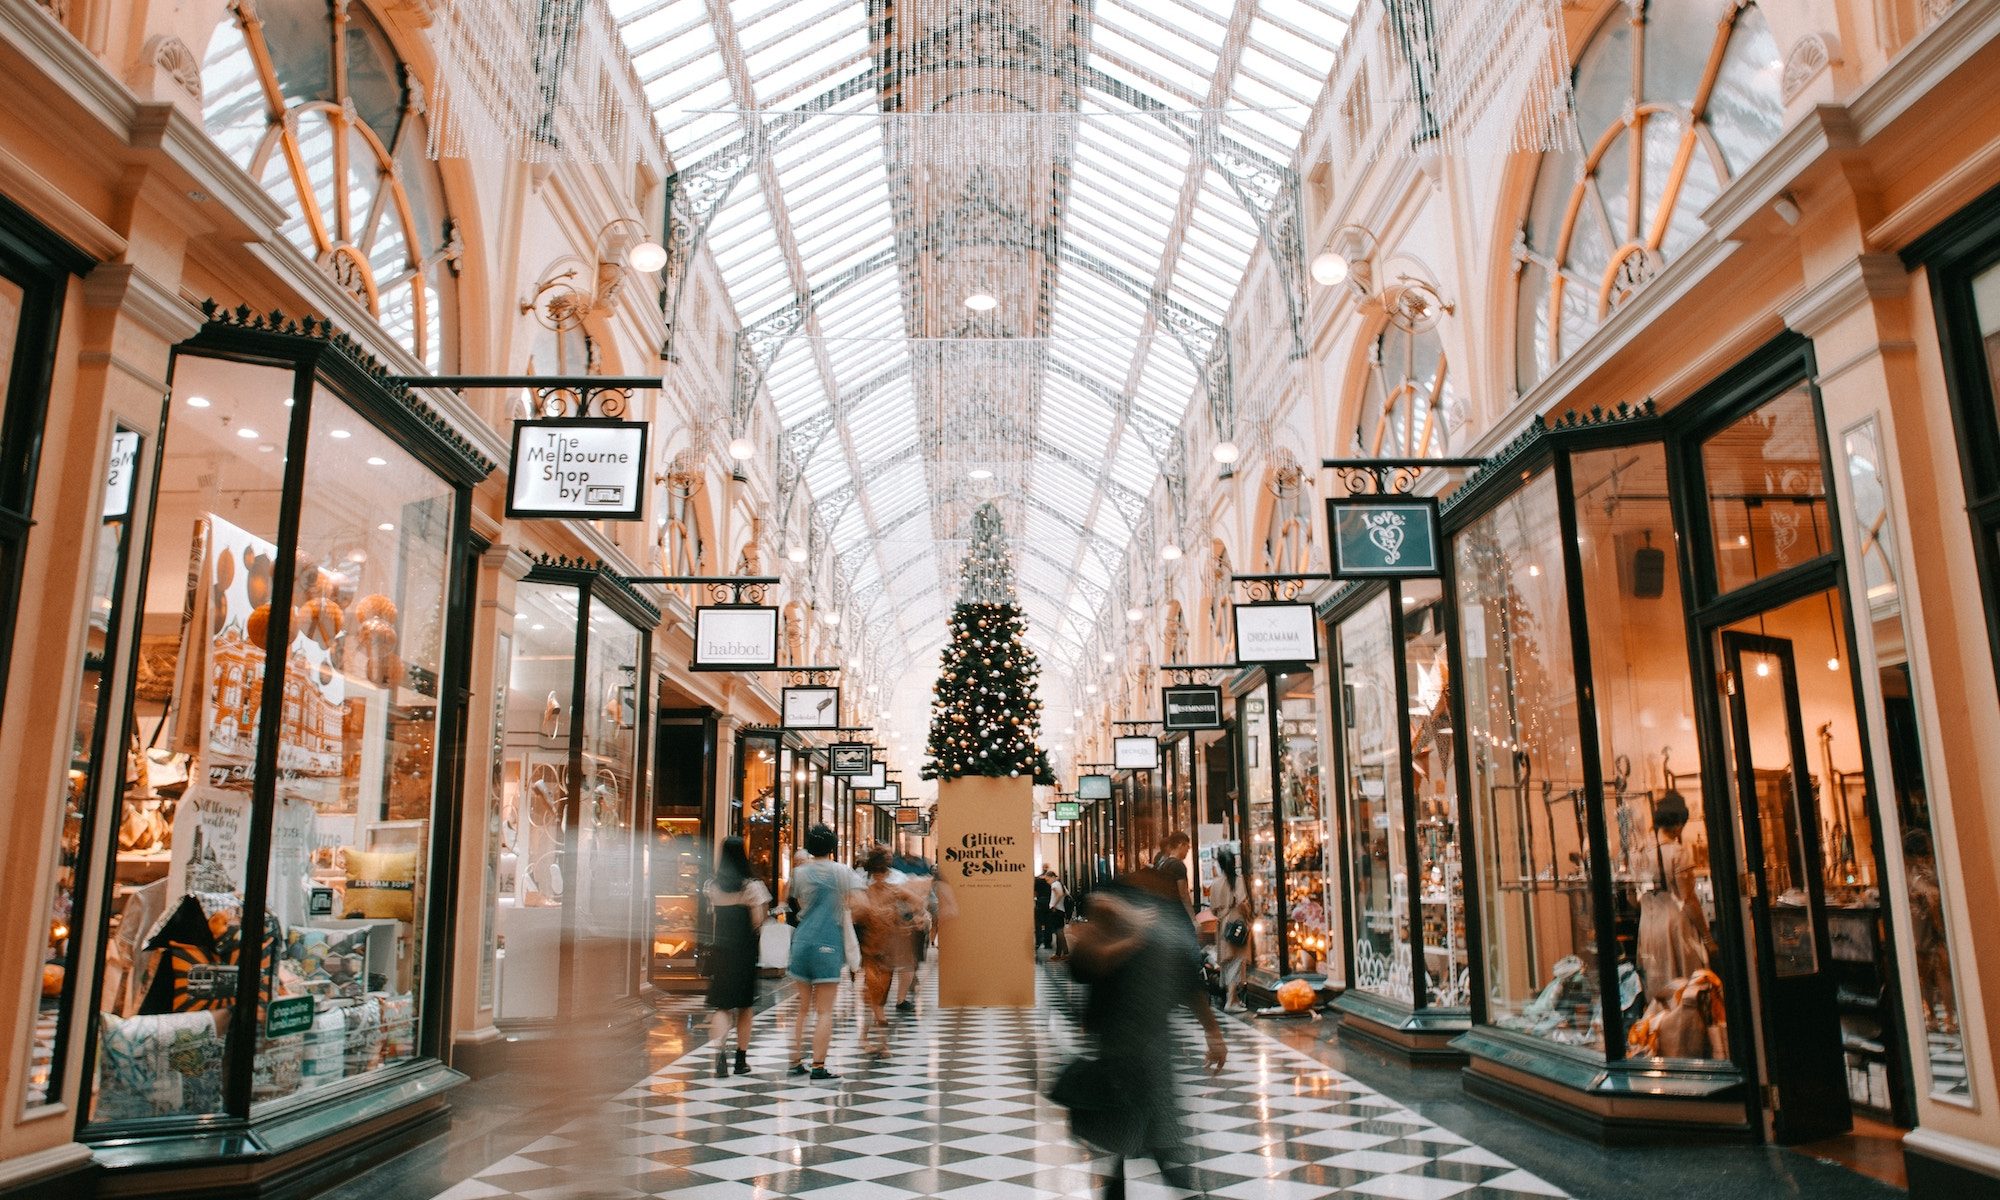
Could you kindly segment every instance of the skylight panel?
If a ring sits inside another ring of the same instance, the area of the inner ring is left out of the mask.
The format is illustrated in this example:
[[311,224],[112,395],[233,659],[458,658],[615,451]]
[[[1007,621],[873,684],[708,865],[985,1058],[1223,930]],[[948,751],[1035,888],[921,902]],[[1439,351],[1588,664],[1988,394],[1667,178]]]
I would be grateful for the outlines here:
[[1137,447],[1132,439],[1124,439],[1120,444],[1111,462],[1111,475],[1113,479],[1131,489],[1142,493],[1150,491],[1157,475],[1154,465],[1141,448]]
[[1092,30],[1092,64],[1108,62],[1121,65],[1137,77],[1134,81],[1143,92],[1158,95],[1163,88],[1180,107],[1197,107],[1206,100],[1205,74],[1212,73],[1213,63],[1204,68],[1163,54],[1100,21]]

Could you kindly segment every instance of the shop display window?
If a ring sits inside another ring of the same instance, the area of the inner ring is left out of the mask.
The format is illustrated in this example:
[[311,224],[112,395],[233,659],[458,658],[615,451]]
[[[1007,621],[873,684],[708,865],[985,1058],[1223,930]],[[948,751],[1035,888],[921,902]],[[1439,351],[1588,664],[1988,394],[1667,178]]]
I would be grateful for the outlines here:
[[1704,441],[1701,453],[1717,592],[1727,592],[1826,555],[1833,550],[1833,532],[1829,525],[1824,467],[1814,400],[1809,388],[1803,383],[1764,404]]
[[[1571,470],[1583,611],[1593,665],[1594,699],[1613,887],[1613,921],[1622,989],[1637,971],[1638,998],[1623,998],[1628,1054],[1722,1059],[1728,1056],[1715,928],[1717,914],[1683,613],[1684,608],[1664,445],[1647,443],[1572,455]],[[1661,1021],[1699,971],[1695,986],[1712,989],[1711,1021],[1700,1037],[1658,1037]]]
[[637,760],[648,639],[632,618],[651,615],[610,597],[615,588],[599,572],[538,565],[515,589],[514,658],[509,677],[503,822],[496,921],[500,951],[495,1020],[514,1023],[545,1021],[631,997],[639,984],[627,950],[639,936],[644,848],[634,813],[639,794]]
[[755,875],[765,882],[775,899],[784,899],[779,886],[781,868],[788,874],[789,864],[784,861],[788,853],[780,840],[779,743],[776,735],[754,735],[740,738],[738,751],[737,814],[736,835],[744,838],[747,852]]
[[[1864,590],[1864,639],[1881,692],[1895,802],[1882,808],[1896,817],[1909,912],[1908,959],[1914,963],[1914,985],[1905,984],[1924,1034],[1925,1062],[1932,1097],[1969,1102],[1972,1089],[1965,1053],[1953,956],[1953,933],[1945,904],[1946,868],[1936,842],[1928,785],[1929,769],[1919,714],[1917,681],[1910,662],[1910,638],[1903,609],[1902,571],[1886,463],[1875,418],[1870,417],[1844,432],[1842,448],[1852,495],[1847,540],[1851,553],[1860,557]],[[1989,275],[2000,299],[2000,270]]]
[[1264,683],[1239,699],[1239,726],[1243,731],[1246,842],[1245,879],[1251,898],[1252,966],[1274,976],[1279,973],[1280,932],[1277,829],[1273,800],[1273,773],[1270,761],[1270,687]]
[[1421,948],[1425,1006],[1433,1008],[1466,1008],[1470,1001],[1469,946],[1458,831],[1457,738],[1452,719],[1444,588],[1438,581],[1417,579],[1402,581],[1397,603],[1406,699],[1404,719],[1411,763],[1410,825],[1415,849],[1415,869],[1409,885]]
[[1391,602],[1386,590],[1336,627],[1335,637],[1343,721],[1344,798],[1348,836],[1353,967],[1349,985],[1359,990],[1413,1005],[1409,932],[1410,912],[1403,778],[1397,726],[1399,720],[1392,645]]
[[1551,536],[1560,526],[1554,474],[1544,469],[1459,533],[1454,540],[1474,836],[1479,856],[1487,1019],[1490,1024],[1601,1055],[1605,1048],[1593,885],[1568,597],[1560,547]]
[[109,784],[104,772],[137,771],[137,759],[126,762],[108,736],[117,716],[108,691],[111,654],[121,639],[130,561],[131,506],[145,437],[121,426],[115,429],[106,454],[104,512],[87,559],[90,583],[85,600],[85,638],[62,792],[62,821],[58,829],[50,903],[45,918],[47,944],[43,958],[35,1024],[24,1081],[26,1106],[38,1106],[61,1092],[61,1065],[67,1061],[76,1000],[79,907],[88,887],[89,859],[83,850],[96,799]]
[[451,706],[442,703],[462,665],[445,661],[468,486],[491,468],[350,360],[313,337],[216,327],[177,352],[151,522],[146,589],[135,619],[127,738],[137,749],[115,820],[102,823],[116,854],[106,880],[106,953],[93,1041],[91,1121],[262,1113],[353,1089],[433,1054],[438,1032],[424,1020],[440,967],[432,870]]

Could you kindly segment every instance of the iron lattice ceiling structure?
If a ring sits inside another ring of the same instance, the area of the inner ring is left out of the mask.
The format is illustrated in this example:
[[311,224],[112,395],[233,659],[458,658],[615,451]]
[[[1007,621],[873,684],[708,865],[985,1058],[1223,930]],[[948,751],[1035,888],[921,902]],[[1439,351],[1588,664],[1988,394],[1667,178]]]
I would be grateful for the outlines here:
[[[1135,538],[1176,536],[1147,526],[1148,499],[1164,476],[1177,497],[1186,471],[1179,431],[1191,403],[1203,403],[1220,427],[1234,419],[1226,317],[1259,243],[1269,246],[1286,284],[1296,354],[1300,314],[1297,146],[1357,0],[612,0],[612,8],[678,171],[670,185],[669,337],[694,251],[711,249],[743,327],[735,345],[731,419],[740,427],[763,389],[781,421],[779,525],[788,541],[827,540],[876,652],[911,665],[943,642],[968,515],[984,500],[999,502],[1018,553],[1018,582],[1035,647],[1061,671],[1079,667]],[[800,482],[813,498],[811,514],[796,512]],[[964,305],[977,292],[997,301],[985,312]]]

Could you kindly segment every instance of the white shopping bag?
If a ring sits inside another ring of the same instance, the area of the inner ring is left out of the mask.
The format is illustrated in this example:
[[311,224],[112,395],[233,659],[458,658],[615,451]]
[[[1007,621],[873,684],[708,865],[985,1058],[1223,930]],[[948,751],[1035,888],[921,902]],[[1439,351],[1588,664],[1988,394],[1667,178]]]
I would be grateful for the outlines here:
[[790,925],[776,919],[764,921],[759,931],[760,942],[758,964],[760,968],[784,969],[788,966],[790,949],[793,931]]

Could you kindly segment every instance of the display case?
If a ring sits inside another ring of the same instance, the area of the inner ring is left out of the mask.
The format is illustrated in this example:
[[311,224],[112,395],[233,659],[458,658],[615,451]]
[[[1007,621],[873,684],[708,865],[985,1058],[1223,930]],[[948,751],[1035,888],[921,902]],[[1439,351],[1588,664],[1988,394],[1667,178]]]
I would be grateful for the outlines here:
[[1350,956],[1349,988],[1334,1003],[1346,1013],[1341,1032],[1369,1038],[1416,1058],[1458,1058],[1449,1041],[1469,1028],[1470,976],[1468,914],[1460,852],[1457,735],[1453,716],[1445,588],[1435,579],[1411,579],[1357,586],[1337,597],[1333,645],[1344,726],[1334,741],[1348,854],[1347,952]]
[[[1250,983],[1267,991],[1288,975],[1303,974],[1323,983],[1334,943],[1328,931],[1328,913],[1338,906],[1330,893],[1321,771],[1315,670],[1258,673],[1255,684],[1237,696],[1235,728],[1241,753],[1236,823],[1252,910]],[[1209,787],[1224,785],[1214,771],[1213,748],[1229,745],[1227,736],[1212,742]]]
[[646,885],[650,822],[642,820],[641,771],[646,749],[650,633],[658,613],[617,576],[592,563],[543,557],[518,584],[504,751],[506,758],[496,922],[499,950],[495,1023],[518,1032],[591,1019],[614,1019],[635,1012],[640,980],[633,964],[646,957],[631,951],[648,940],[654,900]]
[[704,938],[700,887],[709,874],[708,851],[715,836],[710,814],[715,796],[717,715],[709,709],[667,710],[664,706],[655,725],[655,760],[650,851],[652,930],[649,972],[656,987],[691,989],[702,985],[698,949]]
[[106,952],[90,1028],[84,1136],[114,1173],[232,1157],[263,1162],[348,1123],[426,1109],[458,1077],[436,1061],[443,1028],[443,930],[453,910],[445,887],[456,818],[446,777],[463,731],[457,696],[467,669],[452,623],[470,618],[464,567],[470,488],[493,467],[426,408],[397,389],[322,323],[215,313],[211,325],[177,349],[145,544],[146,583],[133,619],[106,626],[106,652],[132,656],[118,744],[138,747],[118,783],[118,808],[90,830]]

